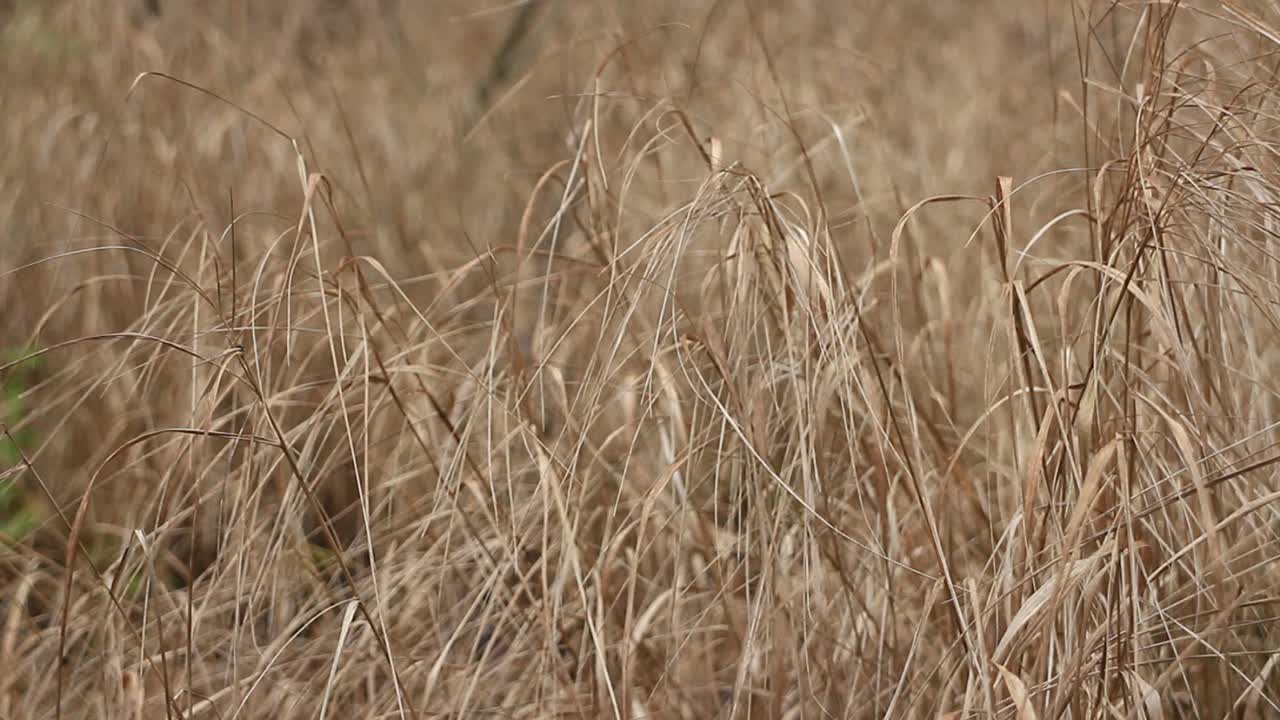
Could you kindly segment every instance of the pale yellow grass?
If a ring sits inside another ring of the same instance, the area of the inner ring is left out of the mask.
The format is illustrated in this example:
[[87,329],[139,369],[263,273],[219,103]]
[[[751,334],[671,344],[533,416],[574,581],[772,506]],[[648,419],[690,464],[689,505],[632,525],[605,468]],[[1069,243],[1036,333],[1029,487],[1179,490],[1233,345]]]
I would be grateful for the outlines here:
[[512,717],[657,718],[1280,718],[1279,455],[1280,298],[1277,57],[1280,10],[1264,2],[766,2],[412,2],[404,0],[191,3],[16,0],[0,4],[0,368],[6,465],[0,468],[0,718]]

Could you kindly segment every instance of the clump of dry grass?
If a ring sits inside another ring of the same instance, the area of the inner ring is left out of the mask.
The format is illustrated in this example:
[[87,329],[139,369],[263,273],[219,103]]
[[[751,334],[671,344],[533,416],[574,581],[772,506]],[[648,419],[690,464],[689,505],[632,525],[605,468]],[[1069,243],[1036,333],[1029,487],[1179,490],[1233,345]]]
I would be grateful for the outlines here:
[[[821,4],[610,5],[479,12],[462,3],[429,20],[382,0],[199,10],[151,2],[142,13],[73,2],[6,9],[7,61],[57,81],[19,88],[29,103],[0,122],[14,152],[0,166],[9,194],[0,339],[23,352],[0,365],[15,441],[0,518],[0,717],[968,717],[1266,717],[1279,715],[1276,525],[1277,260],[1276,17],[1234,0],[1200,4],[1087,3],[1064,8],[869,3],[855,28],[837,27]],[[443,44],[438,65],[404,67],[429,41]],[[105,26],[131,43],[91,46]],[[898,107],[914,107],[923,118],[893,125]]]

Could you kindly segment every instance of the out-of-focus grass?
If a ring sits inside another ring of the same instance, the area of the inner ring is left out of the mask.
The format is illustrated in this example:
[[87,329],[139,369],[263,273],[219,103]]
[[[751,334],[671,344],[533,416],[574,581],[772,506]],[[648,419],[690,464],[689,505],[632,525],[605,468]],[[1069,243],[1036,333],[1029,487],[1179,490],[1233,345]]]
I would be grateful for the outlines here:
[[0,363],[8,442],[0,454],[0,717],[1019,717],[1268,717],[1278,715],[1276,504],[1277,202],[1274,53],[1280,16],[1262,3],[732,2],[475,3],[348,0],[119,3],[0,2],[0,348],[40,348]]

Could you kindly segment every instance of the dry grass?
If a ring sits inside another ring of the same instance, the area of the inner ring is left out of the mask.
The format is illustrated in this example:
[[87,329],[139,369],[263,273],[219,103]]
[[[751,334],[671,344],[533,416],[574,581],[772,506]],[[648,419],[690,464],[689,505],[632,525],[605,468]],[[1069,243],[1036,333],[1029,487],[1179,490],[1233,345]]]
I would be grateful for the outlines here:
[[0,359],[6,465],[0,469],[0,718],[492,717],[761,718],[1280,718],[1280,395],[1280,258],[1278,7],[1262,2],[651,2],[500,4],[382,0],[193,3],[12,0],[1,7]]

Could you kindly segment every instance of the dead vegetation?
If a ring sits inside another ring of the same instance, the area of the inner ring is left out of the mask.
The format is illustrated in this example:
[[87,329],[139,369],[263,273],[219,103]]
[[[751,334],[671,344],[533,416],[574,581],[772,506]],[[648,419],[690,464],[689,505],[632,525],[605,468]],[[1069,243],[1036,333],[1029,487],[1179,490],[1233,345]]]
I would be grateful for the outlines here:
[[1280,14],[1265,2],[807,2],[432,4],[429,10],[392,0],[114,4],[66,0],[1,5],[4,116],[0,123],[0,332],[5,466],[0,475],[0,718],[472,717],[765,718],[1280,718],[1279,544],[1280,312],[1277,44]]

